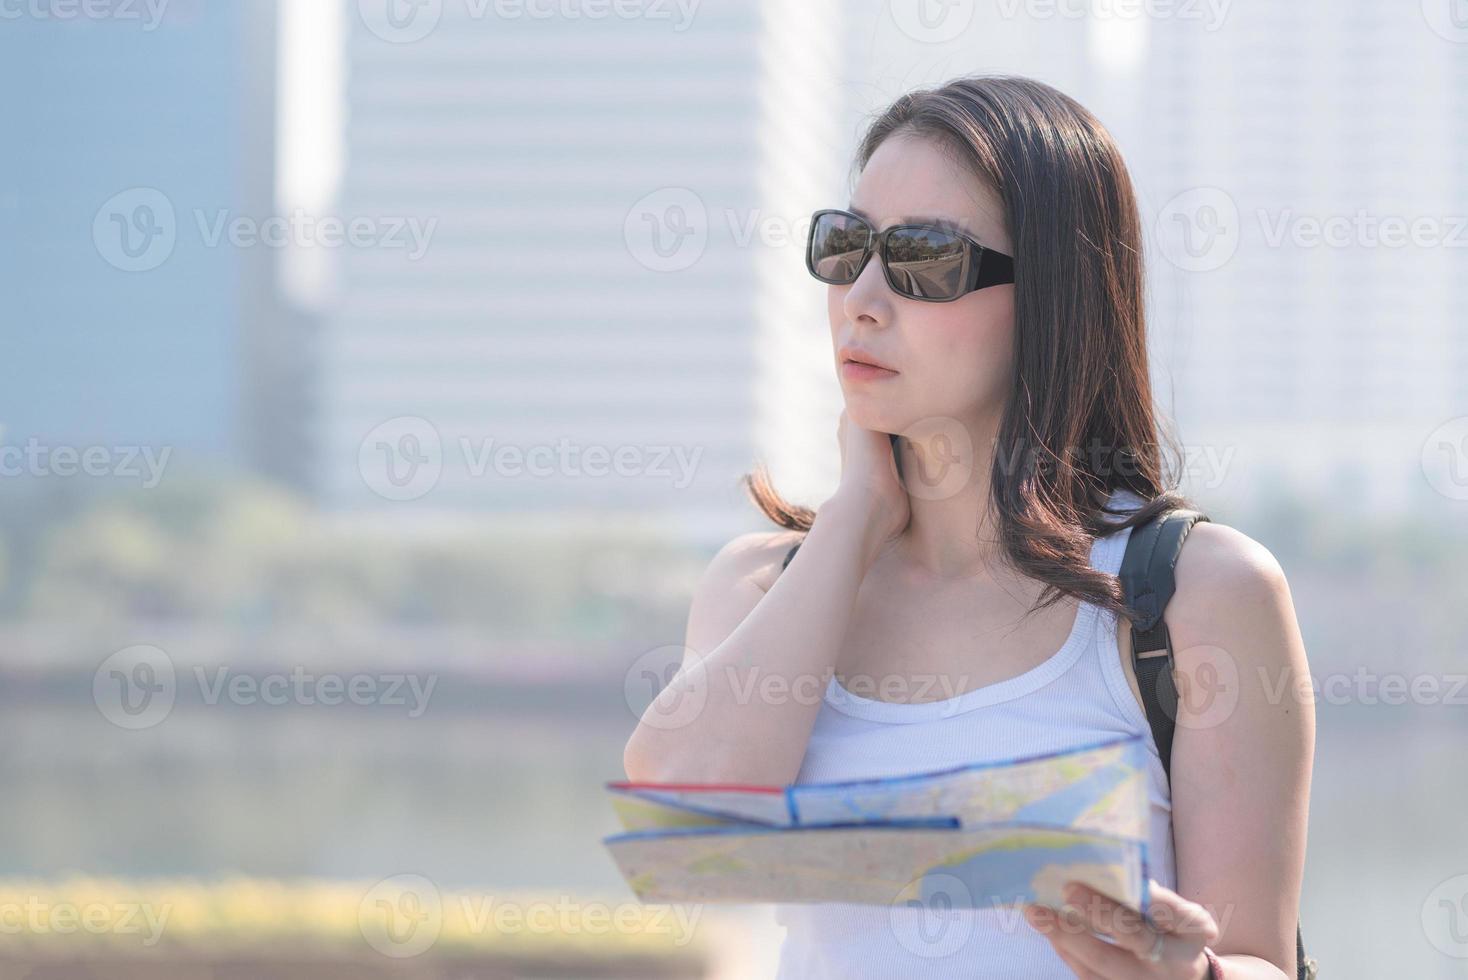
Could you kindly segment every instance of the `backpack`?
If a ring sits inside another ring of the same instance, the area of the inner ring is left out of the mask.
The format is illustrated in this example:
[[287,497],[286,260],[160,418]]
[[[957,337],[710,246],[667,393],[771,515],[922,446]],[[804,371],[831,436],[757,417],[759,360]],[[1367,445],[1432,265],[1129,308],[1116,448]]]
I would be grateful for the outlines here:
[[[1131,622],[1132,660],[1139,688],[1164,770],[1170,782],[1170,754],[1176,720],[1178,696],[1173,678],[1174,660],[1170,636],[1161,615],[1175,588],[1175,566],[1184,540],[1195,523],[1210,519],[1198,511],[1177,508],[1163,513],[1131,529],[1119,575],[1128,607],[1139,613]],[[1305,953],[1301,928],[1297,921],[1297,980],[1315,980],[1319,964]]]
[[[1183,541],[1195,523],[1210,519],[1200,512],[1180,508],[1167,511],[1131,529],[1119,575],[1128,608],[1139,611],[1131,626],[1133,665],[1149,722],[1165,772],[1170,782],[1170,756],[1177,710],[1177,692],[1172,673],[1174,666],[1172,646],[1162,612],[1175,591],[1175,567]],[[1301,928],[1297,921],[1297,980],[1317,980],[1318,962],[1305,954]],[[788,567],[801,543],[791,546],[780,568]]]

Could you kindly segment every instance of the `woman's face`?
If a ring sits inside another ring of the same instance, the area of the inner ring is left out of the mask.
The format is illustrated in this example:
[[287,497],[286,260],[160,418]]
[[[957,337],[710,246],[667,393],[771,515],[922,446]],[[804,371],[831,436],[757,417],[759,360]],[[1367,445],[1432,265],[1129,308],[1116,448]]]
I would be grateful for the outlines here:
[[[1013,284],[990,286],[946,303],[925,302],[900,296],[890,289],[877,256],[873,255],[854,284],[828,287],[828,311],[837,370],[849,418],[859,426],[877,431],[904,434],[926,420],[943,417],[978,426],[987,415],[996,414],[1009,392],[1013,354]],[[849,206],[879,231],[893,224],[937,221],[965,232],[979,243],[1013,256],[1000,201],[991,189],[954,163],[931,141],[907,135],[890,137],[878,147],[861,174]],[[877,377],[861,377],[862,372],[842,367],[842,346],[858,347],[897,372]]]

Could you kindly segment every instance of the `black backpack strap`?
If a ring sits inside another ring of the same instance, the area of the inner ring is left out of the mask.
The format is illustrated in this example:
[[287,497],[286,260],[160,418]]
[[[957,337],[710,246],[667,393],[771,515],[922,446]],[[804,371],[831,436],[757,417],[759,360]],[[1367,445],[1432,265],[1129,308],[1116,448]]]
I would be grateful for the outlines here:
[[1209,519],[1197,511],[1174,509],[1131,529],[1119,576],[1129,607],[1137,611],[1131,627],[1133,664],[1148,718],[1163,765],[1170,778],[1170,754],[1177,709],[1177,693],[1172,673],[1174,664],[1170,638],[1162,613],[1175,590],[1175,567],[1184,540],[1194,524]]
[[[1163,612],[1175,589],[1175,570],[1182,544],[1194,524],[1210,520],[1205,514],[1190,510],[1174,508],[1131,530],[1119,575],[1128,606],[1137,611],[1131,625],[1133,665],[1148,720],[1166,774],[1170,783],[1170,758],[1177,713],[1178,696],[1173,675],[1174,655]],[[1301,926],[1297,923],[1297,980],[1315,980],[1318,968],[1316,961],[1305,954]]]

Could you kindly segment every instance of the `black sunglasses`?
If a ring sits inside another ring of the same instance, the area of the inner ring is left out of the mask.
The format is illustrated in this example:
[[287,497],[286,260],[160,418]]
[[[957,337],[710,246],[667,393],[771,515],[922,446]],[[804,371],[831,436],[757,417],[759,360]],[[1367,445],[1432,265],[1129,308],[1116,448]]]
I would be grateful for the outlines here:
[[980,244],[964,234],[929,224],[893,225],[878,233],[861,216],[838,209],[823,209],[813,214],[806,250],[806,267],[817,280],[834,285],[845,285],[855,282],[873,253],[878,254],[890,289],[907,298],[931,302],[951,302],[974,290],[1014,282],[1012,257]]

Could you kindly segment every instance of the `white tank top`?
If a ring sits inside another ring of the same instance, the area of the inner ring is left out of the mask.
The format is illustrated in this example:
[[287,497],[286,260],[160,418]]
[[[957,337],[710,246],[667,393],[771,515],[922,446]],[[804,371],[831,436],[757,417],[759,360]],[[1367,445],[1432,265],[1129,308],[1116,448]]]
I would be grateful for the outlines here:
[[[852,694],[831,677],[796,783],[886,777],[1062,750],[1126,735],[1142,734],[1149,753],[1150,840],[1147,851],[1147,875],[1168,888],[1176,888],[1169,787],[1147,720],[1123,673],[1116,637],[1117,617],[1088,602],[1081,602],[1070,635],[1061,648],[1042,663],[1020,675],[943,700],[912,704],[879,701]],[[821,903],[774,905],[775,921],[786,928],[776,980],[857,980],[861,978],[1003,978],[1009,980],[1073,980],[1074,974],[1025,920],[1019,908],[961,909]],[[1093,540],[1090,567],[1113,574],[1119,572],[1130,528]],[[1109,507],[1138,507],[1144,502],[1129,490],[1116,491]]]

